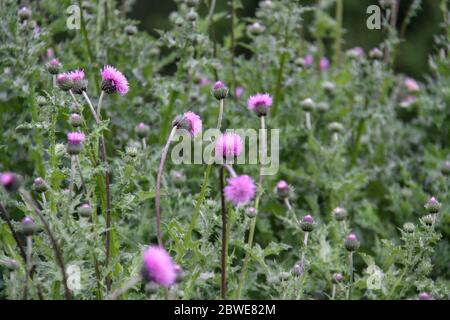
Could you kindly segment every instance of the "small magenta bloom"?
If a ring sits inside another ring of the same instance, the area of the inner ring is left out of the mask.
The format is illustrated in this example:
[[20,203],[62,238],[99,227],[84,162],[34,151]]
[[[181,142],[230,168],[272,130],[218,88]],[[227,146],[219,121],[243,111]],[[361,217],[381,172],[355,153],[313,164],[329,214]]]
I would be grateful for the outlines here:
[[5,190],[9,192],[13,192],[17,191],[20,187],[21,183],[21,179],[19,176],[12,172],[3,172],[5,173],[0,173],[0,185],[2,185],[5,189]]
[[419,84],[413,79],[408,77],[404,80],[404,84],[406,88],[409,92],[416,92],[420,90]]
[[46,65],[47,71],[51,74],[55,75],[59,73],[60,71],[62,66],[60,62],[55,58],[52,58]]
[[215,82],[215,83],[213,87],[214,90],[221,89],[225,87],[225,86],[222,81],[219,81]]
[[219,81],[218,81],[213,85],[212,92],[213,94],[216,99],[219,100],[225,99],[228,93],[228,89],[223,82]]
[[215,152],[216,156],[231,157],[238,157],[241,153],[243,148],[243,144],[242,139],[238,134],[232,133],[226,133],[220,135],[216,143],[215,148]]
[[196,114],[190,111],[187,112],[183,114],[183,118],[185,119],[189,126],[188,131],[190,132],[192,136],[196,136],[202,129],[202,121],[200,117]]
[[68,144],[67,145],[67,152],[72,155],[76,155],[80,153],[82,148],[82,144],[85,139],[85,135],[83,133],[79,132],[69,132],[67,135]]
[[146,280],[155,282],[160,285],[165,287],[169,287],[175,283],[177,276],[177,268],[169,254],[162,248],[157,246],[151,246],[145,250],[143,260],[144,273],[143,275]]
[[289,197],[290,190],[287,182],[283,180],[281,180],[277,183],[276,188],[276,193],[280,199],[284,199]]
[[75,81],[79,81],[84,80],[85,76],[84,70],[80,69],[79,69],[72,71],[67,74],[71,79],[71,80],[75,82]]
[[430,300],[431,298],[430,294],[427,292],[420,292],[418,296],[419,298],[419,300]]
[[128,81],[124,75],[114,67],[109,65],[105,65],[101,72],[102,80],[102,90],[108,93],[113,93],[118,92],[122,96],[126,94],[129,90],[129,86]]
[[256,187],[252,178],[247,175],[240,175],[242,176],[232,177],[228,179],[228,185],[224,189],[225,198],[230,202],[236,205],[243,205],[247,203],[252,200],[256,193]]
[[313,63],[314,59],[313,55],[309,54],[305,56],[304,59],[304,66],[311,66]]
[[238,86],[237,88],[236,86],[235,93],[236,98],[240,98],[244,92],[244,88],[240,86]]
[[247,101],[247,105],[248,109],[253,111],[254,110],[259,116],[263,116],[266,115],[268,110],[272,104],[272,98],[268,93],[260,94],[262,93],[258,93],[254,95],[249,97]]
[[355,47],[347,51],[347,55],[351,58],[355,59],[357,58],[361,58],[365,56],[365,54],[364,50],[360,47]]
[[52,48],[48,48],[46,54],[48,60],[49,58],[49,60],[53,58],[54,58],[54,52]]
[[334,274],[333,277],[333,281],[334,283],[338,283],[342,281],[343,281],[344,278],[342,274],[338,272]]
[[300,223],[300,225],[301,229],[305,232],[310,232],[314,230],[315,226],[315,222],[312,216],[310,215],[305,215],[302,219]]
[[319,65],[320,70],[322,71],[326,71],[329,67],[329,61],[326,57],[322,57],[324,58],[321,58]]

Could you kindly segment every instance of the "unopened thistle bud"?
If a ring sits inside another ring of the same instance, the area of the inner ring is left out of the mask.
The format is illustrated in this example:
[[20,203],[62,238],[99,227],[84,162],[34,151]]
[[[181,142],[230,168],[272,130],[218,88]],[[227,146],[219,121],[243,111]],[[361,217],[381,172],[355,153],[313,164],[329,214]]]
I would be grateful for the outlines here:
[[93,210],[92,206],[88,203],[85,203],[80,206],[79,206],[77,211],[80,216],[82,217],[89,218],[92,214]]
[[435,214],[439,212],[441,207],[441,205],[435,197],[431,197],[424,206],[428,213],[433,214]]
[[186,16],[187,20],[192,22],[197,20],[198,16],[197,12],[193,11],[195,10],[190,10],[187,14]]
[[347,215],[347,213],[346,209],[340,207],[336,207],[332,212],[333,217],[338,221],[342,221],[346,219]]
[[300,226],[303,231],[305,232],[309,232],[313,231],[315,227],[315,223],[313,218],[311,215],[307,215],[303,217],[301,223],[300,221]]
[[408,233],[413,233],[415,230],[415,225],[413,223],[409,222],[408,222],[403,225],[403,227],[404,231]]
[[58,74],[61,70],[62,66],[60,62],[55,58],[51,60],[46,64],[46,68],[49,73],[53,75],[54,75]]
[[77,113],[72,113],[69,118],[69,121],[70,125],[76,128],[81,126],[83,123],[83,119],[81,115]]
[[277,183],[275,191],[279,199],[283,199],[288,198],[290,194],[290,190],[289,186],[287,182],[283,180],[281,180]]
[[64,91],[68,91],[72,89],[73,85],[73,81],[69,75],[65,73],[61,74],[58,74],[56,78],[56,82],[59,88]]
[[344,278],[342,274],[338,272],[334,274],[333,277],[333,283],[337,284],[338,283],[342,282]]
[[47,103],[47,99],[43,96],[38,96],[36,99],[36,101],[39,107],[42,107],[46,105]]
[[20,8],[18,12],[18,16],[20,20],[21,21],[25,21],[31,18],[32,13],[30,9],[28,7],[24,6],[25,7]]
[[326,81],[322,83],[322,87],[325,92],[329,94],[335,91],[336,86],[333,82],[329,81]]
[[380,49],[376,48],[374,48],[369,52],[369,56],[371,59],[378,60],[379,60],[383,58],[383,53]]
[[441,172],[442,174],[447,176],[450,175],[450,161],[446,160],[447,161],[444,161],[441,167]]
[[47,190],[47,186],[45,182],[41,177],[37,177],[34,181],[33,183],[33,187],[36,192],[41,193],[46,191]]
[[138,154],[138,149],[136,147],[132,146],[127,146],[125,150],[126,154],[131,157],[133,158],[137,156]]
[[18,175],[12,172],[3,172],[5,173],[0,173],[0,183],[4,188],[6,191],[11,193],[15,192],[20,188],[22,180],[22,178]]
[[425,215],[422,219],[425,224],[429,226],[433,225],[435,223],[436,219],[436,214],[427,214],[429,215]]
[[247,29],[249,33],[254,35],[258,35],[264,32],[265,29],[263,25],[258,22],[254,22],[254,23],[248,26]]
[[186,181],[186,175],[181,171],[173,170],[170,172],[170,176],[174,184],[179,186],[184,184]]
[[252,207],[249,207],[247,208],[245,214],[246,212],[247,217],[252,218],[256,217],[257,213],[257,212],[256,208]]
[[332,122],[328,125],[328,129],[333,133],[339,133],[343,131],[344,129],[344,128],[342,124],[338,122]]
[[21,222],[21,229],[22,233],[26,236],[31,236],[36,233],[37,229],[37,227],[34,221],[31,217],[27,216],[23,218]]
[[127,25],[124,30],[127,35],[130,36],[135,35],[138,31],[137,27],[134,25]]
[[430,294],[427,292],[420,292],[418,296],[419,300],[430,300],[431,298]]
[[214,85],[212,89],[213,96],[218,100],[222,100],[226,98],[228,93],[228,89],[221,81],[217,81]]
[[314,101],[310,98],[306,98],[301,102],[301,106],[305,112],[310,112],[314,110],[315,105]]
[[141,138],[143,138],[147,137],[150,131],[150,127],[144,123],[142,122],[135,127],[135,131],[137,135]]
[[353,233],[351,233],[345,238],[344,245],[346,249],[346,250],[351,251],[349,252],[356,251],[360,246],[360,241],[359,243],[357,236]]

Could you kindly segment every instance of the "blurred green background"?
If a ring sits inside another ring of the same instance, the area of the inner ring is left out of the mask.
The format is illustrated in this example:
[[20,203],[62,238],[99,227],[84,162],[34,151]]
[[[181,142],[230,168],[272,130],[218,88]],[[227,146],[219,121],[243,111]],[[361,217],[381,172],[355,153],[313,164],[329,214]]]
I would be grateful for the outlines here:
[[[420,9],[415,17],[413,17],[405,35],[405,41],[401,42],[396,61],[395,70],[409,75],[416,78],[423,79],[428,71],[428,55],[433,52],[433,37],[441,31],[440,26],[442,19],[439,8],[440,0],[422,0]],[[360,46],[366,51],[380,44],[386,35],[381,30],[369,30],[366,26],[366,20],[369,16],[366,12],[367,6],[380,3],[376,0],[344,0],[344,27],[346,31],[344,35],[344,48],[347,49],[356,46]],[[170,13],[176,9],[176,3],[171,0],[135,0],[131,14],[131,18],[141,21],[139,28],[153,34],[157,28],[164,30],[170,28],[168,17]],[[238,17],[254,17],[259,0],[241,0],[243,7],[237,11]],[[400,0],[398,26],[399,28],[408,9],[416,0]],[[223,20],[215,25],[216,34],[219,39],[228,33],[229,21]],[[217,0],[216,12],[228,10],[228,0]],[[299,0],[300,4],[312,5],[320,1],[314,0]],[[205,1],[201,1],[200,14],[205,14],[206,10]],[[329,8],[329,12],[334,18],[334,4]],[[305,25],[308,25],[310,17],[305,16]]]

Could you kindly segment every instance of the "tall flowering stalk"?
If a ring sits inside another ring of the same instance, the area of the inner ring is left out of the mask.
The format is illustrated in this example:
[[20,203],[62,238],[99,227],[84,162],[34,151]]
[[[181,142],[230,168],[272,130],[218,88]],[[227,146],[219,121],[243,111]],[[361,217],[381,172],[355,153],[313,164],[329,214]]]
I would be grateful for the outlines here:
[[[261,94],[259,93],[248,98],[247,103],[248,110],[255,112],[259,116],[261,128],[260,129],[260,161],[259,180],[258,178],[259,186],[258,194],[255,201],[256,214],[258,212],[260,199],[262,193],[263,173],[263,166],[266,161],[266,145],[265,118],[272,104],[272,98],[268,93]],[[252,249],[256,224],[256,220],[257,214],[251,218],[249,233],[247,242],[249,249],[246,253],[244,260],[239,283],[236,295],[236,298],[239,299],[241,294],[242,287],[245,282],[247,270],[250,258],[250,250]]]
[[170,145],[177,130],[178,129],[183,129],[188,131],[192,137],[196,136],[201,132],[202,128],[202,122],[199,116],[192,112],[188,111],[181,116],[178,116],[173,122],[173,126],[166,143],[163,149],[158,172],[156,181],[155,198],[156,220],[157,237],[158,245],[163,248],[163,242],[161,230],[161,223],[160,200],[161,180],[165,163]]
[[[213,163],[211,161],[207,166],[201,188],[200,192],[196,200],[195,206],[190,225],[185,237],[185,241],[190,241],[190,240],[198,218],[199,217],[201,205],[205,199],[209,178],[212,168]],[[212,93],[215,98],[219,101],[219,113],[218,118],[217,129],[220,130],[222,125],[224,109],[224,101],[228,94],[228,89],[221,81],[217,81],[214,85],[212,89]],[[215,6],[215,0],[214,3],[212,6]]]

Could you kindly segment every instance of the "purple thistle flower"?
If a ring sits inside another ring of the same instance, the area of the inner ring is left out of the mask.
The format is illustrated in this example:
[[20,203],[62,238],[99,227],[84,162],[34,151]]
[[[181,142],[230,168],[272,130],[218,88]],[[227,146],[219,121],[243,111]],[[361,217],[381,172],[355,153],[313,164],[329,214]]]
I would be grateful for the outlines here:
[[160,285],[165,287],[169,287],[175,283],[177,276],[177,268],[169,254],[161,247],[155,246],[151,246],[145,250],[143,260],[144,272],[144,276],[146,280],[155,282]]
[[226,86],[222,83],[224,82],[218,81],[216,82],[215,83],[213,87],[214,90],[221,89],[225,87]]
[[54,58],[54,53],[53,49],[49,48],[48,47],[46,54],[48,60],[49,58],[49,60],[53,58]]
[[73,82],[84,80],[85,76],[84,70],[80,69],[75,70],[68,73],[65,74],[68,75]]
[[240,86],[238,86],[237,88],[236,86],[235,93],[236,98],[240,98],[244,92],[244,88]]
[[418,296],[419,298],[419,300],[430,300],[431,298],[429,293],[427,292],[420,292]]
[[313,55],[309,54],[304,57],[304,66],[311,66],[313,63],[314,59]]
[[129,90],[129,86],[128,81],[124,75],[114,67],[109,65],[105,65],[101,72],[102,80],[102,90],[108,93],[113,93],[118,92],[122,96],[126,94]]
[[76,145],[83,144],[81,143],[85,140],[85,136],[83,133],[79,132],[69,132],[67,135],[67,139],[69,144],[72,144]]
[[202,121],[200,117],[196,114],[190,111],[187,112],[183,114],[183,118],[186,120],[189,125],[189,129],[188,130],[193,137],[197,135],[202,129]]
[[267,93],[262,94],[258,93],[254,95],[249,97],[247,101],[247,106],[249,110],[256,111],[256,113],[260,116],[266,115],[268,110],[272,104],[272,97]]
[[321,58],[319,65],[320,70],[322,71],[326,71],[329,67],[329,61],[326,57],[322,57],[324,58]]
[[416,92],[420,90],[420,86],[419,85],[414,79],[408,77],[404,80],[404,84],[406,88],[409,92]]
[[256,193],[256,187],[252,178],[247,175],[240,175],[242,176],[232,177],[228,179],[228,185],[224,189],[225,198],[230,202],[236,205],[243,205],[247,203],[252,200]]
[[12,172],[3,172],[5,173],[0,173],[0,185],[2,185],[5,189],[5,190],[9,192],[13,192],[17,191],[20,187],[21,183],[21,179],[19,176]]
[[243,143],[241,138],[238,134],[232,133],[226,133],[220,135],[216,143],[215,148],[215,152],[216,156],[231,157],[237,157],[242,151],[243,147]]

